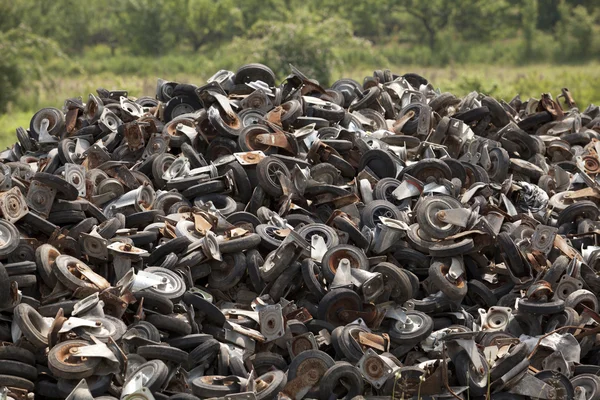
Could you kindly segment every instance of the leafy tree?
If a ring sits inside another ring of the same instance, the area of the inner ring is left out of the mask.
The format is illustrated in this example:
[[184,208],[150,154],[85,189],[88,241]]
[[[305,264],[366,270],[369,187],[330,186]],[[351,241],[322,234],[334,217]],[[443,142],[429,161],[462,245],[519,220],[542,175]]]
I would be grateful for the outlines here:
[[370,42],[354,37],[351,24],[347,21],[335,16],[327,17],[311,12],[306,8],[293,10],[293,18],[287,21],[258,21],[249,31],[247,37],[235,39],[230,46],[224,48],[224,52],[245,54],[250,57],[244,62],[261,62],[269,66],[279,77],[283,77],[290,73],[289,64],[293,64],[309,77],[317,79],[321,84],[327,85],[331,78],[330,73],[343,62],[335,50],[342,48],[370,48]]
[[420,28],[422,39],[432,51],[436,49],[440,36],[445,33],[447,28],[451,28],[455,34],[464,40],[478,41],[491,40],[493,35],[497,33],[501,27],[505,26],[510,8],[510,4],[504,0],[489,1],[485,0],[467,0],[461,1],[460,8],[454,0],[431,0],[427,1],[415,0],[400,0],[398,7],[401,12],[409,16]]
[[298,6],[306,5],[306,2],[302,0],[245,0],[243,1],[238,1],[238,6],[242,12],[244,20],[244,25],[248,28],[250,28],[259,21],[282,21],[287,20],[291,13],[290,12]]
[[51,57],[62,57],[63,55],[57,44],[51,40],[44,38],[33,33],[23,25],[4,32],[0,32],[0,67],[0,112],[6,111],[8,105],[16,100],[20,89],[24,85],[34,80],[38,80],[44,75],[44,62]]
[[330,15],[335,14],[349,21],[352,25],[354,34],[357,36],[363,37],[373,41],[377,41],[387,36],[396,21],[393,14],[393,2],[390,0],[373,1],[355,0],[347,0],[343,2],[336,0],[323,0],[318,2],[318,10]]
[[522,9],[522,18],[523,26],[524,44],[525,42],[523,58],[526,59],[530,59],[533,55],[533,47],[534,37],[536,33],[536,22],[538,19],[538,0],[525,0]]
[[559,10],[561,17],[556,26],[556,33],[559,44],[557,51],[556,58],[560,61],[572,62],[581,60],[594,52],[594,37],[596,36],[595,27],[595,22],[597,18],[598,12],[591,12],[585,7],[581,5],[574,7],[563,1],[559,5]]
[[122,34],[120,42],[136,54],[145,55],[159,55],[165,52],[175,42],[173,33],[169,28],[174,24],[179,22],[170,20],[169,9],[178,6],[178,2],[170,2],[166,0],[124,0],[121,7],[115,16],[118,20],[119,24],[122,28]]
[[428,1],[412,0],[401,0],[399,6],[400,10],[413,18],[412,19],[421,26],[423,38],[427,45],[432,51],[435,49],[440,33],[449,25],[455,5],[452,0],[432,0]]
[[243,32],[244,24],[244,18],[241,10],[233,0],[223,0],[219,1],[209,0],[187,0],[182,4],[185,11],[184,22],[186,36],[190,41],[195,52],[205,44],[212,43],[219,43],[229,39]]
[[88,40],[89,36],[89,24],[92,17],[92,12],[86,3],[76,0],[58,0],[43,2],[32,0],[21,0],[12,2],[12,9],[13,17],[22,24],[26,26],[34,33],[43,37],[51,39],[59,43],[63,50],[68,53],[78,53],[82,51],[85,46],[89,44]]

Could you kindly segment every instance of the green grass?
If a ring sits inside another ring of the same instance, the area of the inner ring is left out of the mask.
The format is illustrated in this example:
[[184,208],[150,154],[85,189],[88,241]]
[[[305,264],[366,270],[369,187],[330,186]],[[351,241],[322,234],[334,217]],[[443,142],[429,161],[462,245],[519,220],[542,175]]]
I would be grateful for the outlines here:
[[31,117],[34,114],[30,111],[18,111],[3,115],[0,115],[0,151],[11,145],[16,141],[16,136],[15,131],[17,127],[22,126],[28,128]]
[[[96,88],[103,87],[109,89],[127,89],[132,96],[154,95],[156,79],[161,78],[181,82],[200,84],[220,68],[235,68],[234,60],[226,58],[218,63],[212,58],[200,55],[164,57],[153,59],[123,55],[111,58],[101,47],[73,62],[70,69],[66,70],[51,65],[44,81],[35,83],[22,90],[19,98],[5,115],[0,115],[0,146],[5,146],[15,141],[15,128],[19,126],[27,127],[34,112],[43,107],[61,107],[65,98],[82,96],[86,100],[89,93],[95,93]],[[592,63],[581,65],[538,65],[516,66],[486,65],[451,65],[444,67],[423,67],[411,65],[380,65],[381,60],[367,60],[363,58],[352,61],[353,68],[347,61],[333,74],[333,78],[350,77],[360,82],[376,68],[389,68],[395,73],[415,72],[427,77],[435,87],[462,96],[474,90],[507,100],[519,93],[524,100],[530,97],[540,97],[541,93],[549,92],[554,96],[560,94],[561,87],[568,87],[582,110],[590,103],[600,104],[600,63]],[[137,66],[141,72],[135,73]]]

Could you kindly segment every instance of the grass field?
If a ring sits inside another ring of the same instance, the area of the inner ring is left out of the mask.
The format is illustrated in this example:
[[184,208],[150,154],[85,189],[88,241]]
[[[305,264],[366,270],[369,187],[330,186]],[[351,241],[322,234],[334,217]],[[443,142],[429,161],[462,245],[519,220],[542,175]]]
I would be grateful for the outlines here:
[[[521,67],[488,65],[461,65],[442,67],[395,66],[390,68],[395,73],[415,72],[427,77],[434,86],[461,96],[474,90],[507,100],[519,93],[522,98],[539,97],[542,92],[549,92],[555,96],[559,94],[562,87],[568,87],[582,110],[590,103],[600,104],[600,64],[594,63],[583,65],[530,65]],[[177,64],[160,63],[144,64],[143,75],[135,75],[133,66],[125,63],[117,69],[119,73],[109,72],[90,72],[92,63],[88,61],[82,68],[77,67],[63,74],[54,69],[45,81],[32,84],[23,90],[17,102],[11,106],[11,110],[0,117],[0,144],[2,148],[15,141],[15,129],[19,126],[28,127],[30,118],[36,110],[42,107],[61,107],[65,98],[81,96],[86,100],[88,93],[95,93],[96,88],[103,87],[109,89],[127,89],[132,96],[153,95],[157,78],[196,84],[202,84],[217,68],[203,68],[193,73],[189,72],[190,66],[181,66]],[[350,77],[362,82],[363,77],[371,74],[374,68],[387,66],[371,65],[364,65],[356,68],[347,68],[332,75],[337,78]]]

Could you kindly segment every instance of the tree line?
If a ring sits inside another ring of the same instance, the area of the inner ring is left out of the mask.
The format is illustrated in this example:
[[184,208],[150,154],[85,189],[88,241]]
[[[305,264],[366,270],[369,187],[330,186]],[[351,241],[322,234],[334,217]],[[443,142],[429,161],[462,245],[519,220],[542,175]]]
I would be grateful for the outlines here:
[[567,62],[571,63],[597,59],[600,52],[600,2],[596,0],[264,0],[108,0],[86,3],[78,0],[0,0],[0,111],[5,97],[13,95],[22,80],[43,70],[44,64],[54,57],[74,58],[97,45],[109,46],[112,56],[126,55],[153,57],[169,54],[205,54],[209,57],[227,57],[237,53],[237,60],[267,61],[278,73],[284,73],[290,61],[304,66],[319,79],[327,82],[331,70],[340,62],[356,63],[379,57],[395,64],[445,65],[449,63],[482,62]]

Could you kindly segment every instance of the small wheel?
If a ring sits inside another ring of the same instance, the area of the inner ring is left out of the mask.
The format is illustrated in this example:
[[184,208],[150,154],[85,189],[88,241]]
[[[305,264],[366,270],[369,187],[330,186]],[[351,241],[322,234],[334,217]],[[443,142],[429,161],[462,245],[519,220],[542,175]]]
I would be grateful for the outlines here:
[[596,375],[586,373],[584,374],[578,375],[571,379],[571,383],[573,387],[582,386],[586,391],[586,399],[592,400],[596,400],[600,399],[600,377]]
[[86,341],[80,340],[70,340],[58,344],[53,347],[48,354],[48,366],[54,377],[65,379],[81,379],[89,377],[93,375],[97,366],[101,363],[101,358],[77,357],[77,349],[91,344]]
[[240,390],[240,384],[233,380],[227,380],[227,377],[223,376],[202,376],[194,379],[191,383],[193,394],[202,398],[221,397],[230,394],[238,393]]
[[454,235],[460,231],[461,227],[456,225],[445,223],[440,220],[440,216],[445,210],[461,208],[461,205],[459,201],[449,196],[433,196],[424,198],[417,207],[417,221],[419,224],[420,229],[433,238],[444,239],[450,236]]
[[309,376],[315,383],[311,390],[307,393],[306,397],[313,398],[317,398],[319,390],[319,382],[328,369],[335,365],[335,361],[325,352],[318,350],[306,350],[295,357],[290,364],[288,370],[288,381],[293,381],[296,377],[303,376]]
[[389,262],[382,262],[373,267],[370,271],[380,273],[383,275],[385,287],[385,292],[389,292],[389,297],[399,304],[402,304],[413,297],[413,288],[409,276],[400,268]]
[[321,271],[319,267],[315,262],[310,259],[304,259],[301,264],[301,271],[305,287],[309,290],[311,294],[315,295],[319,300],[326,294],[326,290],[324,289],[323,278],[321,278]]
[[369,264],[368,260],[363,251],[354,246],[348,245],[338,245],[327,250],[322,259],[322,273],[327,282],[332,283],[334,279],[339,263],[343,259],[347,259],[350,263],[351,268],[355,268],[365,270],[368,268]]
[[168,269],[157,267],[148,267],[144,271],[157,275],[163,279],[162,283],[144,290],[161,295],[173,301],[180,299],[183,295],[186,289],[185,281],[176,273]]
[[[575,398],[574,386],[571,381],[569,381],[568,377],[559,372],[550,370],[544,370],[535,374],[534,377],[541,380],[547,384],[555,388],[556,392],[555,400],[566,400]],[[534,400],[539,400],[535,398],[531,398]]]
[[532,301],[525,299],[520,299],[518,302],[518,306],[519,312],[526,313],[534,315],[548,315],[560,313],[565,310],[565,304],[563,300],[558,299],[548,302],[538,302]]
[[348,289],[335,289],[330,291],[323,297],[319,303],[318,312],[318,319],[326,321],[336,326],[338,326],[349,322],[348,318],[344,318],[343,311],[362,311],[362,303],[357,293]]
[[37,348],[44,348],[48,346],[48,334],[47,336],[48,327],[43,318],[33,307],[25,303],[21,303],[14,308],[14,319],[19,328],[27,340]]
[[506,150],[500,147],[489,150],[490,166],[487,171],[489,178],[493,181],[498,183],[502,183],[506,178],[508,173],[509,163],[509,156]]
[[[130,387],[132,386],[127,384],[138,379],[142,386],[147,388],[153,393],[159,390],[168,378],[169,369],[163,361],[159,360],[151,360],[143,364],[130,375],[124,383],[123,388]],[[129,394],[124,389],[122,396]]]
[[430,335],[433,330],[433,319],[423,312],[417,311],[406,311],[406,322],[396,321],[390,326],[389,333],[391,339],[399,344],[418,343]]
[[340,240],[336,231],[332,228],[324,224],[315,223],[305,225],[299,228],[297,232],[302,236],[310,243],[313,235],[317,235],[323,238],[328,249],[338,245]]
[[259,184],[265,191],[265,192],[274,197],[279,197],[283,194],[283,190],[276,172],[282,172],[287,178],[291,178],[291,175],[287,167],[284,162],[274,157],[266,157],[257,164],[256,171]]
[[275,399],[280,391],[284,388],[287,383],[287,377],[285,373],[279,370],[275,370],[266,373],[260,376],[256,380],[256,386],[257,390],[256,397],[257,400],[270,400]]
[[467,293],[468,289],[467,284],[463,275],[455,278],[449,276],[450,265],[451,259],[437,259],[432,261],[429,271],[429,276],[433,285],[445,294],[449,299],[457,301],[461,300]]
[[211,273],[208,277],[209,286],[216,289],[223,290],[227,290],[232,288],[239,283],[244,276],[246,269],[246,258],[243,253],[240,252],[236,253],[223,255],[222,261],[211,261]]
[[320,383],[319,400],[329,400],[333,395],[336,398],[343,398],[350,399],[363,394],[364,384],[364,380],[359,370],[349,362],[339,361],[336,364],[328,369],[323,376]]
[[91,289],[97,291],[98,287],[91,282],[87,281],[85,277],[79,272],[78,267],[89,268],[85,263],[74,257],[66,255],[61,255],[56,258],[54,271],[59,281],[69,289],[73,291],[83,288]]
[[267,372],[272,370],[273,368],[284,372],[288,370],[288,365],[284,358],[280,355],[276,353],[266,352],[259,352],[250,357],[250,361],[256,372],[260,376]]
[[285,237],[282,233],[282,229],[278,227],[266,224],[261,224],[256,226],[255,230],[257,234],[261,237],[261,245],[266,249],[270,251],[274,250],[280,246]]
[[488,370],[489,370],[487,361],[484,355],[478,352],[482,365],[481,370],[477,370],[474,365],[473,365],[469,356],[464,350],[457,355],[454,361],[456,372],[456,376],[459,383],[463,386],[469,386],[469,393],[474,396],[482,396],[486,393],[488,386]]
[[54,274],[53,269],[54,263],[57,257],[61,255],[59,251],[53,246],[49,244],[43,244],[36,249],[35,255],[37,268],[41,278],[49,287],[54,287],[57,282],[56,276]]
[[375,199],[380,200],[385,200],[394,203],[398,202],[397,201],[392,194],[393,191],[397,189],[401,182],[394,178],[387,177],[379,180],[375,186],[373,193]]
[[402,219],[402,215],[397,207],[391,202],[384,200],[376,200],[366,204],[361,213],[361,220],[362,224],[371,228],[375,228],[380,222],[379,217],[385,217],[399,220]]

